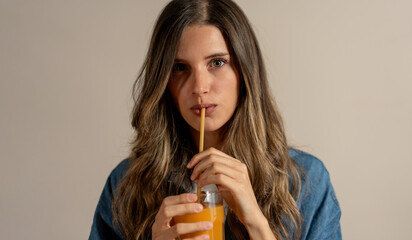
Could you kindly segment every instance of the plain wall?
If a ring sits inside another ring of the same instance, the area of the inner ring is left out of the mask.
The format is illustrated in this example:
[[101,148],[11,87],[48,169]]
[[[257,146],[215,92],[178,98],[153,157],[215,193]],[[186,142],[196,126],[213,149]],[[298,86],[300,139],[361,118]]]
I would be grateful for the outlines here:
[[[89,234],[95,208],[109,172],[128,154],[132,130],[130,126],[131,88],[145,55],[154,20],[167,1],[124,1],[46,0],[40,1],[0,0],[0,239],[86,239]],[[260,41],[273,91],[284,119],[290,143],[319,157],[329,170],[343,213],[341,220],[344,239],[411,239],[412,194],[411,190],[412,144],[412,0],[377,1],[365,0],[333,1],[322,0],[304,1],[255,1],[239,0],[238,2],[248,16]]]

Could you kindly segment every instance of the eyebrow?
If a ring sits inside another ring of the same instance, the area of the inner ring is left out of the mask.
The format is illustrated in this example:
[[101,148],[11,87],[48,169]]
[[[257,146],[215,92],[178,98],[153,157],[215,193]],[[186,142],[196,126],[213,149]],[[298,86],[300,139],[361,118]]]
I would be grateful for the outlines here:
[[[205,60],[217,57],[221,57],[229,55],[228,53],[222,52],[220,53],[216,53],[208,56],[204,58]],[[181,59],[177,59],[176,57],[175,62],[183,62],[186,60]]]
[[222,52],[223,53],[216,53],[209,56],[205,57],[205,61],[207,59],[218,57],[220,57],[225,56],[230,54],[226,53]]

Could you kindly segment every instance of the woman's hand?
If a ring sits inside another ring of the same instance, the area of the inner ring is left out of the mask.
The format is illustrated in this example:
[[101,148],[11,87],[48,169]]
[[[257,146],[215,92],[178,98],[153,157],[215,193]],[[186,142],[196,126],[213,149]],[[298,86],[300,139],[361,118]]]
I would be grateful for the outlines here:
[[240,220],[248,230],[250,235],[254,229],[263,227],[267,230],[268,225],[267,220],[260,209],[253,191],[249,177],[246,165],[238,160],[214,148],[210,148],[195,155],[188,164],[187,167],[194,170],[190,180],[197,180],[200,187],[211,184],[216,184],[224,199]]
[[[201,212],[203,208],[202,204],[195,203],[197,199],[196,194],[190,194],[188,193],[175,196],[166,197],[163,201],[155,218],[155,221],[152,227],[152,240],[169,240],[177,238],[179,236],[184,234],[208,230],[212,228],[212,222],[183,223],[179,223],[175,224],[173,220],[174,216]],[[203,239],[201,240],[209,239],[209,235],[202,235],[192,239]]]

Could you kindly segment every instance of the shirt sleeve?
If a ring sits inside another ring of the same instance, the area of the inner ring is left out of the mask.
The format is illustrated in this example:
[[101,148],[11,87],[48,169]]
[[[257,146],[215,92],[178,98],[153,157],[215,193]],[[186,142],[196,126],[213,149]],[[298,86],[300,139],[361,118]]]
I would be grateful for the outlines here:
[[113,196],[113,191],[117,186],[121,178],[126,170],[126,160],[124,160],[114,169],[108,178],[104,187],[95,211],[94,217],[89,238],[89,240],[121,240],[125,239],[118,229],[113,226],[112,200]]
[[310,240],[324,240],[328,239],[341,240],[342,238],[340,223],[341,211],[334,189],[331,182],[329,174],[323,163],[318,159],[308,154],[301,153],[294,159],[305,169],[305,177],[303,182],[302,180],[302,189],[300,198],[298,202],[298,206],[304,221],[303,229],[301,232],[301,239]]

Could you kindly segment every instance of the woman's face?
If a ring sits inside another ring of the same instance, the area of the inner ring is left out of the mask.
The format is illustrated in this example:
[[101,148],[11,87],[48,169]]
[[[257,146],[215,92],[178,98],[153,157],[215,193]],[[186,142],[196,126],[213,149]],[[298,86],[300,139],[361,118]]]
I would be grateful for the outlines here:
[[216,131],[220,129],[231,117],[236,109],[239,91],[239,78],[224,38],[219,29],[211,25],[204,25],[202,26],[191,26],[187,27],[182,36],[173,68],[168,85],[168,88],[180,113],[187,123],[194,129],[199,131],[200,125],[200,116],[201,108],[205,106],[205,132]]

